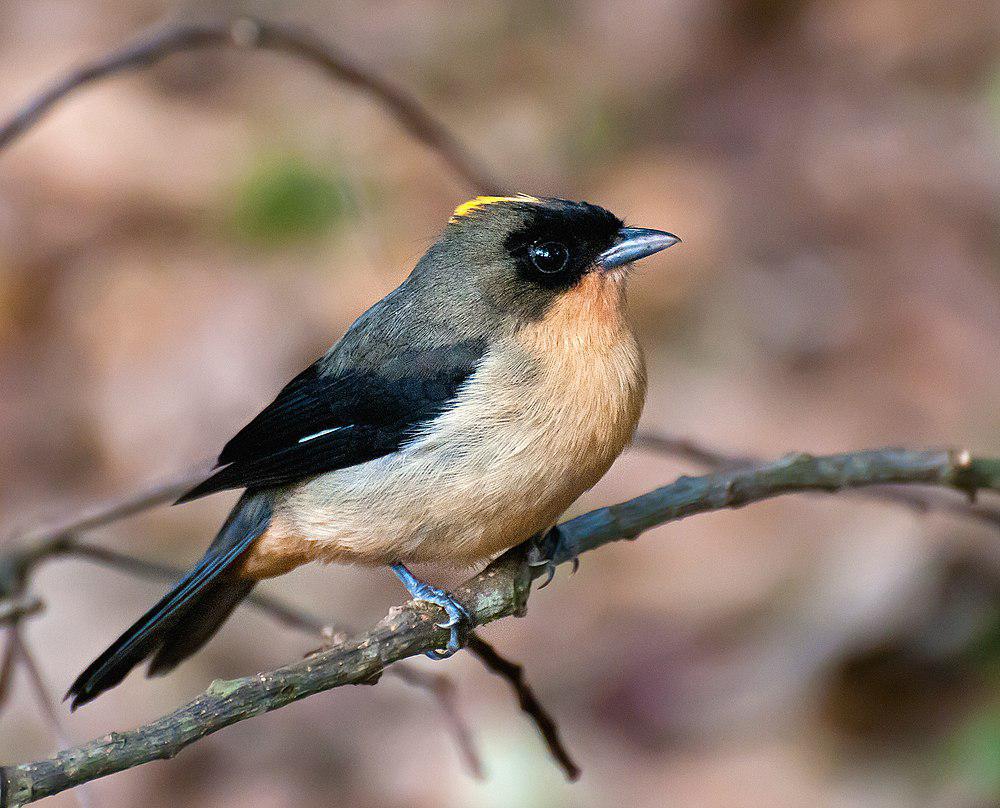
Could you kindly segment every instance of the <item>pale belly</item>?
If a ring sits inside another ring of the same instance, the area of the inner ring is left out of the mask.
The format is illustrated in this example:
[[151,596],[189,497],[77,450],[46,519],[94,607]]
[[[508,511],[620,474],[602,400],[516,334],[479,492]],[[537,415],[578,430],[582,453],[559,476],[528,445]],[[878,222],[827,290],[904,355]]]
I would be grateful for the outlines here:
[[559,459],[559,449],[525,430],[506,442],[510,452],[504,456],[469,445],[438,445],[431,451],[409,451],[366,464],[366,468],[326,475],[297,489],[282,512],[281,521],[292,530],[282,531],[308,541],[318,560],[369,563],[416,562],[431,561],[466,565],[506,549],[551,526],[582,492],[593,485],[606,471],[617,453],[611,450],[592,454],[585,464]]

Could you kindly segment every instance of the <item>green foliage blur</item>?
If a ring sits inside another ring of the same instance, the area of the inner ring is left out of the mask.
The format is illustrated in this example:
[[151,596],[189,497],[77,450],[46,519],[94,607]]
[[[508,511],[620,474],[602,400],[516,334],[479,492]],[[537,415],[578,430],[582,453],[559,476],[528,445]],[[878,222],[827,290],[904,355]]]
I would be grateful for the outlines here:
[[317,166],[298,156],[287,154],[265,157],[251,170],[236,190],[232,203],[230,218],[233,233],[241,240],[262,246],[279,247],[302,241],[311,241],[333,231],[342,220],[355,209],[347,182],[334,170]]

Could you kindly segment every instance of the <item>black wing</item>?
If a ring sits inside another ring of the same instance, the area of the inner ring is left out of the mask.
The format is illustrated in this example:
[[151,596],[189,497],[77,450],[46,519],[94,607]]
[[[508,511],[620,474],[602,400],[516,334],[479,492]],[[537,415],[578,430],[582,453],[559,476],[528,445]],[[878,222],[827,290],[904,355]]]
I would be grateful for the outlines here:
[[353,368],[339,372],[326,372],[322,359],[294,378],[273,402],[227,443],[219,457],[220,469],[177,501],[184,502],[218,491],[235,488],[266,488],[290,483],[315,475],[366,462],[397,450],[412,435],[417,427],[440,414],[475,368],[485,349],[483,341],[471,340],[452,345],[398,353],[378,367]]

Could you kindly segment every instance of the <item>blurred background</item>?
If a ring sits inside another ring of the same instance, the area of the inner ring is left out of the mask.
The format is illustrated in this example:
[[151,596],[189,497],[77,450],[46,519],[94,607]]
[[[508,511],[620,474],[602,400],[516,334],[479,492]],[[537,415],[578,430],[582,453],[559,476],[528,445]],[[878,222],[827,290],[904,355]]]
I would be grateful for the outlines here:
[[[78,62],[107,53],[155,24],[249,13],[303,26],[419,96],[510,190],[588,199],[640,224],[678,232],[685,244],[643,264],[631,287],[631,309],[651,364],[644,426],[739,455],[951,444],[994,456],[1000,449],[1000,4],[986,0],[677,0],[622,2],[154,2],[150,0],[5,0],[0,6],[0,118]],[[995,525],[847,496],[792,498],[676,523],[584,557],[581,570],[532,597],[528,616],[483,630],[502,651],[521,661],[585,773],[568,786],[505,686],[465,654],[433,669],[452,675],[488,768],[484,784],[469,778],[432,699],[390,677],[374,688],[342,688],[233,727],[161,762],[91,784],[92,804],[104,806],[601,806],[983,806],[1000,804],[1000,533]],[[398,284],[470,189],[369,100],[304,64],[276,54],[211,49],[175,56],[150,71],[115,78],[78,93],[0,156],[0,506],[5,533],[148,484],[216,454],[221,444],[372,303]],[[69,559],[45,565],[32,585],[48,609],[24,627],[50,688],[57,693],[165,587]],[[165,680],[136,676],[65,722],[74,742],[136,725],[188,700],[214,678],[246,674],[298,658],[315,643],[243,609],[202,653]],[[386,570],[306,569],[267,589],[328,619],[364,627],[406,596]],[[222,495],[177,509],[161,508],[91,534],[102,545],[185,566],[199,556],[231,502]],[[0,718],[0,760],[13,763],[50,755],[56,746],[21,673]],[[576,513],[638,494],[699,466],[634,449],[576,507]],[[452,584],[465,575],[430,568],[431,579]],[[45,804],[73,806],[69,793]]]

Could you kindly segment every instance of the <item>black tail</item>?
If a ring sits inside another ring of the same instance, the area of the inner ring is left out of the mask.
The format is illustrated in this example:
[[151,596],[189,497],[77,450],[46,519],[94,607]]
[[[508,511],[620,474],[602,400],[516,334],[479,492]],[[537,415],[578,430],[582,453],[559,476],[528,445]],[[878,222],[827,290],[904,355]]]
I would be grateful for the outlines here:
[[267,527],[271,513],[269,500],[263,495],[244,495],[238,503],[201,561],[169,592],[110,646],[77,678],[66,695],[73,710],[121,682],[128,673],[146,658],[152,656],[148,675],[165,673],[196,651],[210,638],[253,587],[255,582],[238,579],[232,572],[232,564],[244,554]]

